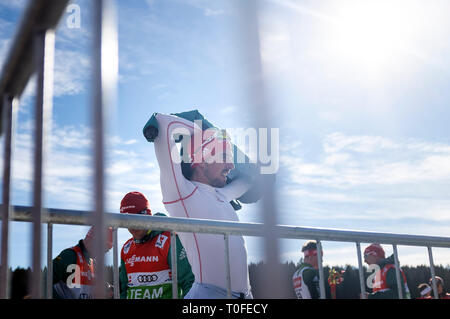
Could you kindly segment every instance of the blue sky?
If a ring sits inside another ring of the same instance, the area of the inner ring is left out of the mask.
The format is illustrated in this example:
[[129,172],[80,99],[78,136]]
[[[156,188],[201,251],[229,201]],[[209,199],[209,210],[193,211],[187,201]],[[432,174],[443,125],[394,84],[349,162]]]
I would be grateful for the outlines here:
[[[444,236],[450,234],[450,143],[448,123],[449,114],[450,50],[449,1],[424,1],[319,1],[263,0],[260,21],[261,53],[272,127],[280,128],[280,165],[276,185],[279,205],[278,220],[279,224]],[[247,105],[242,83],[242,61],[240,57],[235,1],[177,0],[143,0],[139,1],[118,1],[119,61],[118,103],[110,115],[108,155],[107,211],[117,212],[122,197],[127,191],[138,190],[146,194],[154,211],[164,211],[159,186],[159,171],[152,146],[142,136],[142,127],[153,112],[178,112],[197,108],[212,122],[223,128],[244,128],[250,125],[254,116]],[[47,207],[92,210],[91,162],[90,83],[90,0],[77,0],[81,15],[81,28],[68,28],[69,12],[61,19],[56,38],[55,78],[52,143],[46,187],[46,203]],[[14,159],[13,205],[31,205],[32,154],[31,139],[34,81],[31,80],[21,101]],[[26,0],[0,1],[0,63],[4,60]],[[30,266],[31,225],[14,222],[11,226],[10,266]],[[356,264],[354,244],[325,243],[324,264]],[[88,227],[55,226],[53,256],[83,237]],[[426,249],[399,246],[400,262],[413,265],[427,263]],[[298,261],[302,241],[282,240],[282,259]],[[241,221],[262,222],[259,205],[245,205],[240,214]],[[246,238],[250,261],[258,261],[263,255],[257,238]],[[436,264],[450,264],[450,251],[436,248],[435,254]],[[130,236],[126,230],[119,230],[120,245]]]

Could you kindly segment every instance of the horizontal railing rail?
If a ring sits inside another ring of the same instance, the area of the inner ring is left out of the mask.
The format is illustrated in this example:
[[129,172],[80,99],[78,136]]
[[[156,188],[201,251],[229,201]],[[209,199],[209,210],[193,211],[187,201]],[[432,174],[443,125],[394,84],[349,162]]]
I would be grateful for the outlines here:
[[[123,214],[115,213],[105,213],[105,221],[106,225],[114,227],[163,230],[171,230],[179,232],[194,232],[216,234],[242,235],[249,236],[264,236],[264,224],[258,223],[232,222],[215,220],[171,217]],[[401,234],[323,228],[277,225],[276,230],[279,237],[295,239],[316,239],[324,241],[353,242],[367,243],[372,242],[383,244],[393,244],[409,246],[430,246],[444,248],[450,248],[450,237],[444,237],[419,235]],[[42,223],[80,225],[90,225],[91,212],[75,210],[53,209],[48,209],[43,212]],[[31,207],[21,206],[14,206],[11,219],[15,221],[32,221]]]
[[[279,238],[294,239],[316,239],[318,244],[318,263],[320,282],[320,292],[321,298],[325,298],[324,274],[322,255],[322,241],[351,242],[356,244],[361,291],[361,296],[365,299],[365,290],[361,251],[361,243],[372,243],[389,244],[393,246],[397,284],[399,288],[402,282],[398,257],[397,245],[426,247],[428,251],[434,296],[438,297],[433,258],[432,248],[450,248],[450,237],[399,234],[361,231],[279,225],[275,225],[274,230]],[[176,232],[184,232],[205,233],[223,235],[225,243],[225,260],[226,266],[227,296],[231,298],[231,283],[230,264],[228,240],[230,235],[257,236],[261,237],[265,236],[265,224],[257,223],[232,222],[206,219],[183,218],[113,213],[104,213],[105,225],[113,227],[114,231],[113,242],[113,274],[114,298],[119,298],[118,286],[119,282],[118,269],[118,249],[117,228],[148,229],[170,231],[172,245],[177,245],[175,239]],[[92,221],[91,216],[92,212],[76,210],[55,209],[50,208],[42,211],[42,223],[48,223],[47,254],[47,260],[48,272],[51,273],[52,259],[52,244],[53,224],[74,225],[90,225]],[[32,222],[32,207],[22,206],[12,206],[11,211],[11,221]],[[178,286],[176,278],[177,270],[177,263],[172,263],[173,283],[172,293],[174,298],[178,297]],[[175,253],[177,247],[173,246],[171,260],[177,260]],[[402,289],[398,289],[399,299],[404,297]],[[47,290],[47,294],[51,293],[50,285]],[[48,273],[47,281],[52,277]]]

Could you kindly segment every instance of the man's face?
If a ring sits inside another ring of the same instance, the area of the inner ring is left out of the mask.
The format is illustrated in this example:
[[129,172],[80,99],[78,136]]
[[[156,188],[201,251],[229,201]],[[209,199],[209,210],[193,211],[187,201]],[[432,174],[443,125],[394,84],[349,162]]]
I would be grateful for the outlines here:
[[223,163],[216,163],[216,162],[208,164],[204,163],[202,167],[204,176],[207,178],[209,185],[214,187],[221,188],[225,186],[227,178],[226,177],[232,169],[234,169],[233,159],[231,156],[224,153],[223,158]]
[[365,254],[364,257],[365,262],[369,265],[376,264],[378,260],[378,257],[374,255],[369,254]]
[[305,262],[309,263],[309,264],[314,267],[312,268],[318,269],[318,257],[316,254],[315,256],[311,256],[307,257],[307,261],[305,258]]

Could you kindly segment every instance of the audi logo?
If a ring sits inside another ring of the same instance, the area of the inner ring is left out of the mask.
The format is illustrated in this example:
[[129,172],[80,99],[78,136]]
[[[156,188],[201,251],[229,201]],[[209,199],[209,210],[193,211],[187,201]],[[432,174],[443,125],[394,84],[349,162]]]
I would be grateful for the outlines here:
[[158,276],[154,274],[150,275],[139,275],[137,278],[138,282],[142,283],[143,282],[153,282],[157,280],[158,280]]

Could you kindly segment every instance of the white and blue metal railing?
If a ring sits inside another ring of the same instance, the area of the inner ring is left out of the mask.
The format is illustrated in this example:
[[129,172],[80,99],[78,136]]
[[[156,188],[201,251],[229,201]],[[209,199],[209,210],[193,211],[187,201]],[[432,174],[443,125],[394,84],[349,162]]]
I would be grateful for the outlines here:
[[[47,296],[51,299],[53,224],[84,225],[94,225],[105,232],[108,225],[114,227],[114,297],[118,299],[118,253],[117,228],[147,228],[172,231],[172,243],[176,245],[175,232],[200,232],[223,235],[225,243],[226,278],[228,297],[231,297],[231,278],[228,240],[230,235],[261,236],[265,238],[266,258],[274,275],[280,275],[276,270],[279,258],[278,238],[316,239],[320,257],[322,248],[321,241],[356,242],[361,289],[361,293],[365,291],[360,244],[374,242],[393,245],[396,268],[397,283],[401,283],[398,261],[397,245],[427,246],[433,283],[434,296],[438,298],[432,250],[433,246],[450,248],[450,237],[418,236],[276,225],[276,199],[272,184],[268,182],[263,191],[262,213],[265,224],[231,222],[105,213],[104,204],[105,174],[104,156],[105,112],[112,103],[117,70],[111,55],[117,50],[117,35],[112,0],[93,0],[94,17],[93,44],[92,48],[93,66],[92,119],[94,130],[93,166],[95,174],[93,181],[95,205],[93,212],[87,212],[47,209],[43,207],[46,145],[48,140],[53,94],[54,31],[69,1],[65,0],[34,0],[29,2],[3,66],[0,81],[1,130],[4,140],[4,155],[2,201],[1,211],[0,298],[8,298],[8,267],[9,221],[33,222],[32,249],[32,298],[41,298],[41,224],[47,222]],[[33,72],[37,74],[35,116],[33,196],[33,207],[12,207],[10,201],[14,130],[20,97]],[[258,2],[253,0],[239,2],[242,6],[241,48],[247,61],[253,61],[247,65],[249,102],[257,115],[255,121],[255,127],[269,127],[267,114],[268,106],[264,93],[264,84],[258,36]],[[104,298],[104,267],[97,267],[94,294],[95,298]],[[105,236],[96,236],[94,255],[98,265],[104,265]],[[321,256],[319,266],[321,298],[325,298],[323,263]],[[172,271],[174,281],[173,296],[177,298],[177,284],[176,280],[177,266],[175,261]],[[280,287],[274,285],[270,290],[276,294]],[[176,249],[172,249],[172,260],[176,261]]]
[[[435,272],[432,251],[432,247],[441,248],[450,248],[450,237],[426,236],[358,231],[279,225],[275,226],[280,238],[297,239],[314,239],[318,241],[318,256],[321,256],[322,246],[322,241],[345,242],[352,242],[356,244],[362,296],[365,290],[361,253],[361,243],[376,243],[392,245],[394,249],[394,254],[396,269],[400,269],[398,263],[397,245],[427,247],[429,254],[430,268],[433,280]],[[174,236],[176,232],[184,232],[205,233],[222,235],[227,242],[229,235],[239,235],[265,237],[265,225],[260,223],[248,223],[198,219],[175,218],[171,217],[123,214],[115,213],[104,213],[105,225],[110,226],[114,229],[121,228],[146,229],[172,231],[172,243],[176,243]],[[49,224],[49,230],[54,224],[77,225],[91,225],[90,212],[70,210],[48,209],[42,214],[42,222]],[[13,206],[11,215],[13,221],[32,221],[31,207]],[[229,250],[225,244],[225,259],[227,272],[223,275],[226,279],[228,295],[231,296],[231,279],[229,269]],[[322,283],[320,287],[321,298],[325,298],[325,292],[323,266],[322,258],[319,258],[319,273]],[[174,287],[173,296],[177,297],[176,282],[176,261],[172,268]],[[113,254],[117,256],[118,247],[117,236],[113,236]],[[118,269],[114,265],[114,289],[118,288],[117,275]],[[395,275],[399,283],[403,281],[399,270]],[[437,296],[437,288],[434,281],[433,289],[436,298]],[[176,255],[172,255],[172,260],[177,261]],[[176,252],[176,248],[172,248],[172,253]],[[48,259],[49,266],[52,260]],[[399,298],[404,297],[399,294]]]
[[[2,121],[0,121],[4,130],[4,160],[2,200],[4,204],[2,210],[2,242],[0,276],[0,299],[7,295],[7,278],[10,208],[12,143],[15,123],[15,113],[18,106],[18,101],[33,73],[37,74],[35,117],[33,172],[33,208],[32,221],[33,225],[32,274],[32,298],[40,298],[41,292],[39,288],[41,284],[40,268],[41,260],[41,230],[44,195],[43,190],[47,149],[51,119],[53,94],[53,68],[55,44],[55,30],[70,0],[34,0],[28,2],[9,53],[4,62],[0,80],[0,101]],[[101,230],[99,234],[106,234],[103,218],[104,204],[104,117],[107,107],[113,103],[113,93],[117,76],[117,64],[112,65],[114,54],[117,54],[117,43],[116,22],[113,9],[112,0],[95,0],[93,4],[94,18],[93,43],[92,50],[94,74],[92,120],[94,131],[94,141],[93,158],[95,175],[93,180],[95,209],[92,215],[91,223]],[[105,236],[98,236],[93,254],[98,260],[100,265],[104,263],[103,248],[105,244]],[[103,267],[99,267],[95,288],[96,297],[104,297],[103,280]],[[51,246],[49,241],[48,246],[51,253]]]
[[32,74],[37,73],[36,99],[35,108],[34,156],[33,165],[34,169],[33,184],[33,248],[32,252],[33,278],[32,295],[37,298],[40,296],[40,267],[41,223],[43,196],[43,182],[46,148],[53,95],[54,30],[69,0],[41,0],[39,1],[30,1],[25,11],[8,55],[4,63],[0,80],[0,86],[2,126],[5,130],[4,139],[4,162],[2,199],[4,204],[2,210],[2,243],[0,279],[0,297],[6,297],[7,285],[8,245],[10,209],[12,143],[14,134],[15,118],[14,114],[18,106],[18,101]]

